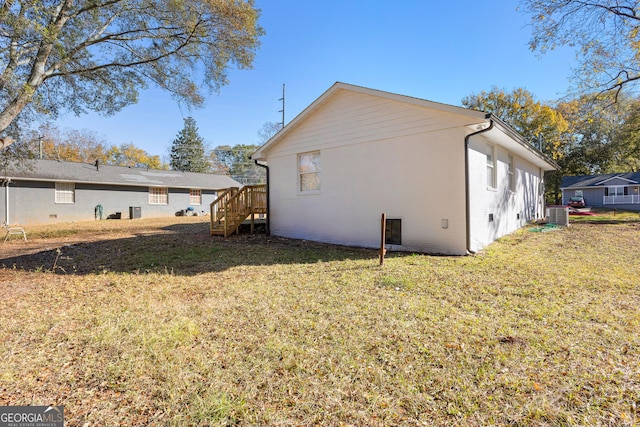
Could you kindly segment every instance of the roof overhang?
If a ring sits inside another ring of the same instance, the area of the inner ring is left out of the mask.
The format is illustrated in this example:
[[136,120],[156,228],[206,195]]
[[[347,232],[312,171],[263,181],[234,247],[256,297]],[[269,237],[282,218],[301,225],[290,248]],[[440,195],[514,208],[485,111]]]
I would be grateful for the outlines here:
[[476,110],[434,102],[418,98],[337,82],[326,91],[306,108],[289,123],[250,156],[251,160],[266,161],[268,150],[294,129],[314,110],[329,99],[332,95],[341,90],[346,90],[384,98],[396,101],[433,109],[467,117],[469,121],[467,128],[470,134],[490,127],[492,128],[481,134],[493,142],[506,148],[515,155],[526,159],[546,171],[557,170],[561,168],[543,153],[528,142],[512,128],[497,117],[491,114]]
[[213,191],[220,191],[229,187],[219,187],[196,185],[178,185],[163,183],[140,182],[140,183],[108,181],[93,181],[72,179],[39,177],[8,176],[1,177],[0,180],[9,182],[10,183],[18,181],[33,182],[50,182],[54,183],[59,182],[87,185],[104,185],[124,187],[135,187],[139,188],[150,187],[162,187],[180,189],[193,189]]
[[294,129],[313,111],[336,93],[342,90],[346,90],[378,97],[382,97],[390,100],[438,110],[455,114],[468,116],[476,123],[481,123],[486,115],[484,112],[469,109],[407,96],[340,82],[337,82],[326,91],[299,114],[275,135],[271,138],[249,157],[253,160],[266,160],[266,152],[286,135]]
[[487,123],[493,122],[493,126],[487,131],[480,134],[492,142],[505,148],[511,153],[519,157],[525,158],[530,161],[536,166],[545,171],[551,171],[560,169],[559,165],[527,141],[518,133],[512,128],[496,116],[489,114]]

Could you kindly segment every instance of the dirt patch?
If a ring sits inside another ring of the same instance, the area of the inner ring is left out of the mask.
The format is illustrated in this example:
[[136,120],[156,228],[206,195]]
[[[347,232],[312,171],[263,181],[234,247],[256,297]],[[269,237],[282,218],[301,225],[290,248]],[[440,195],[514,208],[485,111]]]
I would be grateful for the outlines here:
[[[25,242],[24,240],[15,238],[0,245],[0,261],[4,259],[34,254],[42,252],[53,251],[59,248],[67,246],[74,245],[81,243],[88,243],[115,239],[113,235],[90,233],[86,233],[71,237],[59,238],[37,239],[29,239]],[[122,235],[125,237],[130,235]]]
[[[18,267],[30,270],[37,266],[44,266],[50,261],[54,260],[59,250],[65,253],[81,251],[86,259],[100,258],[102,254],[98,253],[92,254],[91,250],[99,250],[104,247],[95,243],[110,243],[117,247],[120,240],[177,233],[178,229],[184,239],[209,238],[208,227],[208,222],[190,220],[169,218],[164,220],[153,219],[127,222],[107,221],[96,223],[90,222],[84,223],[35,226],[27,229],[27,241],[23,240],[22,236],[11,236],[7,242],[0,242],[0,266],[6,268]],[[5,236],[1,235],[3,241]]]

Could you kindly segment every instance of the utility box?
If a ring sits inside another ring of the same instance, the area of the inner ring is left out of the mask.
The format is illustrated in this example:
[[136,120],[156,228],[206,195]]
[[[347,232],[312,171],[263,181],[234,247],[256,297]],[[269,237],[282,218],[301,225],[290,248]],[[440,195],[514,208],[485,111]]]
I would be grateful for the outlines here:
[[129,218],[132,219],[140,219],[141,217],[141,207],[136,207],[130,206],[129,209]]

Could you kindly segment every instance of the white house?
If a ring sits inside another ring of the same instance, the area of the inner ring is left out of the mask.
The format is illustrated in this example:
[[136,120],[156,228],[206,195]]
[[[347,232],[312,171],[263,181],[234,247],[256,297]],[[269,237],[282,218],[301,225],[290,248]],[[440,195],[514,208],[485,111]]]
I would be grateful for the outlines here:
[[273,235],[339,244],[374,248],[380,245],[380,221],[382,212],[387,216],[387,249],[459,255],[476,252],[495,240],[544,215],[544,171],[557,169],[556,165],[497,117],[482,112],[337,82],[254,153],[251,158],[268,166],[269,208],[270,231]]

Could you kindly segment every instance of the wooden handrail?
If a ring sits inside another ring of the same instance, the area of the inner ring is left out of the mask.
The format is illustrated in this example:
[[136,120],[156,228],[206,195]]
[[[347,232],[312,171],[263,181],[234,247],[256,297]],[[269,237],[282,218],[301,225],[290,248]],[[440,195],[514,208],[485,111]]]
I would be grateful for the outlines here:
[[266,213],[266,184],[259,184],[261,185],[246,186],[239,190],[235,187],[224,190],[215,201],[211,203],[210,207],[211,211],[211,234],[215,234],[215,231],[222,231],[222,234],[226,237],[236,231],[245,219],[250,215],[257,213]]

